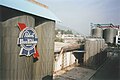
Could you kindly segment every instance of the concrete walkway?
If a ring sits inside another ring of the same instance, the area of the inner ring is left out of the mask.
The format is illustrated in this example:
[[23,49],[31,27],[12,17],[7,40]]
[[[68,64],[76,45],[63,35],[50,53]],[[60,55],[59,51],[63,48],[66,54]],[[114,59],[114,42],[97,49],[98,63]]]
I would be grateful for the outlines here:
[[56,73],[55,75],[54,73],[54,80],[89,80],[89,79],[95,72],[95,70],[83,68],[81,67],[69,67],[68,69],[64,70],[61,71]]

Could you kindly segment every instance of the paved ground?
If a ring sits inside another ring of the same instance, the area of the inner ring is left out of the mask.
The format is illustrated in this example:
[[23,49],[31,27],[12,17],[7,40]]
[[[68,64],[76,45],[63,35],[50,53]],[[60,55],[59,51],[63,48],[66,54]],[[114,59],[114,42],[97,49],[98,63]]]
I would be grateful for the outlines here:
[[[54,80],[88,80],[95,72],[95,70],[83,68],[81,67],[72,67],[68,69],[67,68],[65,72],[65,70],[63,70],[60,72],[56,74],[54,74]],[[69,69],[70,69],[71,70],[69,70]],[[68,70],[68,71],[67,71],[67,70]]]
[[107,63],[100,69],[96,72],[96,74],[89,80],[120,80],[120,51],[118,52],[114,52],[112,56],[112,58],[111,56],[108,62],[107,60]]
[[119,49],[116,51],[112,52],[112,54],[110,54],[110,56],[106,62],[96,71],[96,70],[89,69],[81,67],[71,67],[56,74],[54,74],[54,80],[120,80],[120,49]]

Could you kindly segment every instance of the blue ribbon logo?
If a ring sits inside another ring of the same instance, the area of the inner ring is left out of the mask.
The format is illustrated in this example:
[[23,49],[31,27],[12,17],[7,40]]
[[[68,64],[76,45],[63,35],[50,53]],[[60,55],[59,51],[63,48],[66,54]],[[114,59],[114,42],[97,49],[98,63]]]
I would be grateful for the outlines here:
[[25,28],[20,32],[19,37],[17,43],[18,44],[21,46],[21,50],[19,55],[31,56],[32,55],[35,53],[35,47],[38,41],[38,38],[36,32],[33,28],[25,27],[27,28]]

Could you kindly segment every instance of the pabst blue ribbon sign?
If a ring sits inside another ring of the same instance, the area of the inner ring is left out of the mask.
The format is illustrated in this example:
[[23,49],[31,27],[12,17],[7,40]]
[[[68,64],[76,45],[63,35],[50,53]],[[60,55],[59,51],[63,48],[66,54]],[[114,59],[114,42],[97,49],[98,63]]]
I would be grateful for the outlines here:
[[19,35],[19,37],[17,41],[17,44],[21,46],[20,54],[18,55],[22,55],[29,56],[33,55],[33,57],[37,57],[38,55],[37,51],[35,47],[38,41],[38,38],[36,32],[33,28],[27,27],[26,26],[24,23],[18,23],[18,25],[21,31]]

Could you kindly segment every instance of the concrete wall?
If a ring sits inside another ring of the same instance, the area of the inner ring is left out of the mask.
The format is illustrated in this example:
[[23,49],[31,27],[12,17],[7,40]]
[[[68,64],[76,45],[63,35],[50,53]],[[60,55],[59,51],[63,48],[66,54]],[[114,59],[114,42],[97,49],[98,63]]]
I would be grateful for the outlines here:
[[62,55],[61,53],[55,62],[54,60],[54,72],[61,70],[69,66],[74,64],[76,59],[76,58],[73,53],[74,52],[64,52]]
[[88,66],[89,67],[93,67],[93,68],[100,65],[102,62],[107,56],[107,54],[105,50],[107,47],[106,47],[104,39],[97,39],[94,38],[90,39],[86,39],[85,46],[84,60],[84,65]]
[[2,32],[2,23],[0,21],[0,79],[2,74],[1,73],[1,67],[2,69],[1,65],[2,67],[1,62],[1,48],[3,47],[1,47],[2,35],[1,36]]
[[46,21],[48,22],[45,22],[35,27],[35,29],[37,33],[38,37],[38,41],[37,48],[40,56],[38,61],[35,63],[34,63],[33,67],[34,65],[33,70],[33,80],[52,80],[53,70],[53,64],[54,48],[54,41],[55,33],[54,35],[55,30],[54,32],[55,28],[55,23],[51,21]]
[[18,22],[25,23],[27,23],[25,24],[29,27],[31,27],[29,26],[34,27],[34,19],[33,17],[24,15],[24,16],[15,17],[10,19],[3,22],[2,23],[2,41],[1,46],[2,46],[1,50],[2,48],[1,57],[1,74],[2,72],[1,77],[1,79],[4,80],[32,80],[32,64],[33,66],[32,56],[30,57],[22,56],[21,58],[19,55],[20,51],[20,47],[17,44],[17,39],[19,35],[20,30],[19,29],[17,25]]
[[[0,54],[0,80],[52,80],[53,70],[53,63],[54,45],[54,41],[55,33],[54,35],[55,22],[44,18],[33,15],[32,15],[22,12],[13,9],[7,8],[2,6],[1,9],[2,13],[2,17],[0,17]],[[39,57],[38,61],[33,63],[33,57],[19,56],[20,51],[20,47],[17,44],[17,39],[19,35],[20,31],[17,25],[18,22],[24,23],[28,26],[26,27],[33,27],[36,31],[38,36],[38,40],[37,49],[39,53],[40,57]]]

